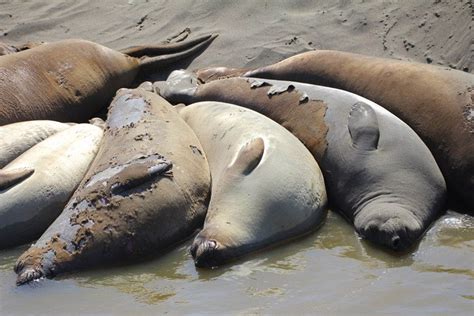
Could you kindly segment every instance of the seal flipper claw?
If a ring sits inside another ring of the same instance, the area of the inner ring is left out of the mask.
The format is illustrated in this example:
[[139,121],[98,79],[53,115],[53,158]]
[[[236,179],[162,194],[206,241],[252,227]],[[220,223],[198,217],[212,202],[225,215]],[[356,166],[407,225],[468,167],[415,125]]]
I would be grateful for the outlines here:
[[33,174],[35,170],[31,168],[23,168],[25,169],[4,170],[0,170],[0,190],[5,190],[21,182],[29,177]]
[[349,131],[354,147],[359,149],[368,151],[377,149],[380,135],[377,117],[375,111],[368,104],[361,102],[356,102],[352,107],[349,115],[348,126]]
[[16,284],[18,286],[37,280],[38,280],[44,277],[44,273],[41,269],[28,267],[29,268],[24,269],[18,273]]

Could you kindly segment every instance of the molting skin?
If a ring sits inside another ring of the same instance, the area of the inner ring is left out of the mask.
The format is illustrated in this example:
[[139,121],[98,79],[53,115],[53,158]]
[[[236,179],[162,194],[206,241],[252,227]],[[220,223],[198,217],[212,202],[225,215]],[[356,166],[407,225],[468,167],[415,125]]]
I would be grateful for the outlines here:
[[207,162],[198,139],[169,103],[155,94],[141,89],[130,90],[121,89],[110,106],[104,137],[98,153],[86,176],[62,213],[37,242],[18,259],[15,269],[18,275],[17,283],[22,284],[43,276],[50,277],[60,273],[118,260],[138,258],[158,252],[186,238],[203,224],[210,192],[210,175]]
[[456,202],[464,202],[464,211],[474,213],[474,118],[474,74],[445,67],[361,55],[337,51],[316,50],[299,54],[272,65],[248,71],[244,69],[226,69],[222,67],[210,68],[198,72],[200,82],[237,74],[252,77],[295,81],[332,87],[352,92],[375,102],[388,110],[405,122],[421,137],[433,154],[446,180],[450,198]]
[[414,131],[387,110],[364,98],[345,91],[325,87],[289,82],[248,78],[233,78],[218,80],[201,85],[191,72],[178,71],[171,74],[167,82],[154,83],[161,94],[174,102],[181,102],[209,100],[233,103],[260,112],[284,126],[306,145],[318,162],[324,174],[330,202],[349,220],[354,222],[356,230],[364,237],[378,244],[397,250],[403,250],[413,245],[443,208],[446,194],[445,182],[431,153]]

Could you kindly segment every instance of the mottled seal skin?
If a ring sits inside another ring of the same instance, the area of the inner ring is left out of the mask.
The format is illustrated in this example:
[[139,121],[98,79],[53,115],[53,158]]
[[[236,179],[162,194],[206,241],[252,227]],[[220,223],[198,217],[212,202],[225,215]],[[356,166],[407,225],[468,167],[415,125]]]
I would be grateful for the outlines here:
[[109,262],[140,258],[162,250],[186,238],[202,225],[205,217],[210,190],[210,174],[208,164],[200,144],[195,135],[170,104],[156,94],[140,89],[133,90],[121,89],[110,106],[104,136],[98,153],[84,179],[61,214],[36,243],[18,259],[15,270],[18,275],[17,283],[21,284],[42,277],[52,277],[59,273],[85,268]]
[[247,78],[233,78],[214,81],[198,86],[192,73],[176,71],[170,75],[169,81],[155,85],[162,95],[176,102],[211,100],[233,103],[255,110],[271,118],[285,127],[304,143],[318,161],[325,178],[329,201],[351,221],[360,235],[378,244],[397,250],[407,249],[418,239],[443,208],[446,192],[445,181],[430,151],[412,129],[388,111],[367,99],[348,92],[331,88],[297,83]]
[[247,72],[243,70],[219,68],[203,70],[200,75],[201,80],[211,80],[215,78],[244,74],[251,77],[296,81],[333,87],[352,92],[371,100],[387,109],[405,122],[421,137],[433,154],[446,180],[449,194],[453,200],[462,200],[465,205],[465,211],[474,212],[474,75],[469,73],[445,67],[361,55],[336,51],[317,50],[294,56],[272,65]]
[[195,132],[201,143],[208,159],[212,178],[212,194],[204,227],[196,237],[191,247],[191,252],[197,267],[214,267],[246,254],[302,235],[315,230],[323,221],[327,213],[327,199],[323,177],[318,165],[310,153],[299,140],[285,129],[270,119],[254,111],[230,104],[217,102],[200,102],[181,109],[179,113]]
[[[100,110],[109,104],[117,89],[130,86],[139,73],[156,72],[162,67],[193,54],[202,49],[213,40],[216,36],[206,36],[187,42],[157,46],[145,46],[128,49],[123,51],[136,57],[115,51],[95,43],[83,40],[66,40],[44,44],[18,53],[2,56],[0,60],[0,125],[21,121],[43,119],[72,122],[85,122]],[[147,57],[165,52],[172,54],[156,57]]]
[[3,126],[0,126],[0,168],[2,168],[21,154],[33,146],[54,134],[70,127],[70,125],[54,121],[45,121],[40,120],[36,121],[19,122]]
[[102,129],[89,124],[80,124],[61,131],[32,147],[0,170],[0,248],[10,247],[29,242],[39,237],[58,216],[83,178],[96,154],[103,134]]

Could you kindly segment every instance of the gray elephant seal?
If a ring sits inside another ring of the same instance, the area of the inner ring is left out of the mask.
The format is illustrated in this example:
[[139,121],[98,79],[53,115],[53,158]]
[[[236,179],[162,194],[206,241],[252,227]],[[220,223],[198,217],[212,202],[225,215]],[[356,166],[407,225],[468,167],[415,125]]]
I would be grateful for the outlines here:
[[205,100],[212,100],[232,103],[255,110],[271,118],[285,127],[304,143],[318,161],[325,178],[329,201],[351,221],[362,236],[376,243],[398,250],[406,249],[416,241],[443,209],[446,192],[444,179],[430,151],[413,130],[387,110],[364,98],[348,92],[331,88],[288,82],[242,78],[223,79],[199,85],[191,73],[176,71],[171,74],[167,82],[155,84],[160,93],[174,102],[190,103]]
[[0,249],[14,246],[29,242],[39,237],[58,216],[83,178],[97,152],[103,132],[100,128],[87,124],[79,124],[57,133],[31,148],[0,170]]
[[242,70],[222,67],[200,71],[200,79],[205,81],[219,77],[243,74],[250,77],[295,81],[327,86],[352,92],[375,102],[388,110],[404,121],[421,137],[433,154],[446,180],[449,194],[453,201],[462,201],[465,205],[464,211],[474,212],[474,75],[469,73],[445,67],[383,58],[379,58],[337,51],[316,50],[299,54],[272,65],[246,72]]
[[2,168],[21,154],[33,146],[54,134],[70,127],[70,125],[53,121],[43,121],[40,120],[36,121],[19,122],[3,126],[0,126],[0,168]]
[[104,136],[98,153],[88,172],[62,213],[34,245],[21,255],[15,266],[18,285],[42,277],[52,277],[56,274],[114,261],[121,261],[146,256],[164,249],[188,237],[202,225],[205,217],[210,190],[210,174],[207,161],[200,144],[194,133],[167,101],[155,94],[141,89],[132,90],[121,89],[110,106]]
[[315,230],[323,221],[327,212],[326,207],[327,199],[323,177],[318,165],[310,153],[298,139],[278,124],[258,113],[235,105],[217,102],[200,102],[181,109],[179,113],[195,132],[201,143],[208,159],[212,178],[212,193],[208,211],[203,229],[196,237],[190,249],[197,267],[214,267],[240,256],[301,235]]
[[[71,122],[84,122],[109,104],[117,89],[124,87],[129,87],[138,76],[157,71],[165,66],[196,53],[206,47],[216,37],[209,35],[185,42],[158,46],[143,46],[130,48],[121,53],[92,42],[81,40],[66,40],[43,44],[28,50],[0,57],[0,125],[21,121],[44,119]],[[162,56],[155,56],[161,54],[170,54]]]

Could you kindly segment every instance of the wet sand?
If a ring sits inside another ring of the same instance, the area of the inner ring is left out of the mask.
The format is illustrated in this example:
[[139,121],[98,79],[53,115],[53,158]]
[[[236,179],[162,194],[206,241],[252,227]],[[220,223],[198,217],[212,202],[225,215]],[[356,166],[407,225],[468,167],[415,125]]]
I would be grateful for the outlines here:
[[[408,314],[470,314],[474,309],[474,221],[472,217],[451,213],[437,221],[417,247],[404,255],[394,255],[375,248],[358,238],[352,227],[332,212],[325,226],[318,232],[298,241],[248,257],[231,265],[210,271],[195,269],[188,251],[190,242],[184,244],[160,258],[124,267],[107,268],[67,275],[55,280],[45,280],[28,286],[16,287],[12,268],[16,259],[27,246],[0,252],[0,314],[148,314],[153,313],[186,314],[333,314],[338,313],[361,314],[373,313]],[[426,0],[416,1],[347,1],[195,1],[110,0],[46,1],[0,0],[0,41],[17,44],[33,41],[52,41],[69,38],[84,38],[117,49],[139,44],[160,43],[186,28],[191,28],[190,38],[212,32],[220,35],[204,53],[184,65],[191,69],[209,66],[251,67],[262,66],[310,49],[333,49],[448,66],[473,73],[472,20],[472,5],[469,0],[453,1]],[[156,79],[165,78],[168,72],[156,73]]]

